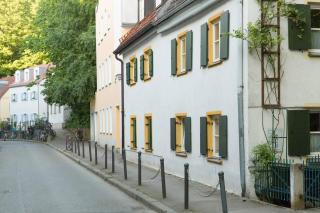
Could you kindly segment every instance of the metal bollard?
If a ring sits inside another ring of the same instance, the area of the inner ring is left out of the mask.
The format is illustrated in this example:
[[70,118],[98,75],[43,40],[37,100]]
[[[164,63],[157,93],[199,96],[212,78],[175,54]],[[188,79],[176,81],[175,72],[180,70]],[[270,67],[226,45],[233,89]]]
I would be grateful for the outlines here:
[[68,137],[67,135],[65,142],[65,149],[68,150],[67,146],[68,142]]
[[187,209],[189,208],[189,165],[190,164],[186,163],[184,165],[184,179],[185,183],[184,190],[184,208]]
[[98,163],[97,154],[97,142],[95,142],[95,165],[99,164]]
[[78,139],[77,143],[78,151],[78,156],[80,156],[80,141]]
[[91,145],[91,141],[89,141],[89,154],[90,162],[92,162],[92,156]]
[[74,142],[74,152],[76,155],[77,151],[77,144],[75,140]]
[[85,158],[85,150],[84,141],[82,141],[82,157]]
[[141,185],[141,151],[139,151],[138,154],[138,185]]
[[162,157],[160,160],[161,176],[162,190],[162,194],[163,198],[166,198],[166,188],[165,177],[164,164],[164,160]]
[[222,207],[222,211],[223,213],[227,213],[228,212],[227,203],[226,195],[225,186],[224,176],[224,172],[220,172],[218,173],[219,177],[219,181],[220,187],[221,197]]
[[107,169],[107,144],[105,144],[105,169]]
[[114,160],[115,162],[114,149],[116,147],[112,146],[112,173],[116,172],[115,171],[115,163]]
[[124,177],[126,181],[127,179],[127,168],[126,157],[126,153],[124,148],[122,152],[123,153],[123,157],[124,171]]

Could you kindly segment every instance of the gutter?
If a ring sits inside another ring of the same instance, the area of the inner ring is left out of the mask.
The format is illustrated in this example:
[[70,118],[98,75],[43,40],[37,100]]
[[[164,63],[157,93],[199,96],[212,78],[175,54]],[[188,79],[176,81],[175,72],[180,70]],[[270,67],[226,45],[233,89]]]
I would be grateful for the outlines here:
[[[242,40],[241,47],[241,69],[239,81],[238,100],[238,115],[239,135],[239,153],[240,173],[241,191],[241,196],[244,197],[246,196],[246,168],[245,164],[246,164],[245,159],[245,155],[244,134],[244,103],[243,99],[244,82],[243,78],[244,74],[244,40]],[[244,25],[244,9],[243,0],[240,2],[241,6],[241,23],[242,31],[243,33]]]
[[115,57],[121,64],[121,126],[121,141],[122,153],[124,153],[125,147],[125,136],[124,131],[125,133],[124,116],[124,83],[124,64],[123,60],[119,58],[117,53],[115,51],[114,53]]

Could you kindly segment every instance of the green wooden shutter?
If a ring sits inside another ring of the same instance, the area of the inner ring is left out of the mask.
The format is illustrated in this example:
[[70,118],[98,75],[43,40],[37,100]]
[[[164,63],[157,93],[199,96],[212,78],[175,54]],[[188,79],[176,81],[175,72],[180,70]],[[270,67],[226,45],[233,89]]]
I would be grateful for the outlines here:
[[138,78],[138,73],[137,69],[138,65],[137,58],[135,58],[134,61],[134,81],[137,82]]
[[[289,6],[293,8],[298,12],[298,13],[305,21],[306,22],[301,26],[301,23],[298,27],[297,25],[294,20],[292,20],[289,16],[288,21],[288,28],[289,48],[291,50],[308,50],[311,46],[311,14],[310,5],[304,4],[293,4]],[[303,28],[301,32],[301,27],[302,27]]]
[[176,39],[172,39],[174,40],[171,40],[171,75],[175,76],[177,71],[177,43]]
[[223,115],[224,116],[220,116],[219,127],[219,154],[221,158],[227,159],[228,155],[228,121],[227,116]]
[[170,121],[170,138],[171,138],[170,142],[171,146],[171,150],[175,151],[176,149],[176,118],[171,118]]
[[140,79],[143,80],[144,80],[144,55],[141,55],[140,58]]
[[149,125],[148,132],[149,130],[148,134],[149,138],[148,137],[149,145],[149,149],[152,150],[152,119],[150,116],[149,121]]
[[207,155],[207,117],[200,117],[200,151],[201,155]]
[[153,51],[151,48],[149,51],[149,74],[151,78],[153,75],[154,68],[153,65]]
[[200,50],[201,48],[200,57],[200,62],[202,67],[206,67],[208,63],[208,24],[206,23],[202,25],[201,26],[201,45]]
[[230,20],[229,22],[230,16],[229,11],[225,11],[222,15],[220,19],[221,24],[221,28],[220,49],[220,58],[224,60],[227,60],[229,56],[229,26]]
[[133,119],[133,142],[135,149],[137,146],[137,132],[136,123],[136,119],[137,118]]
[[130,63],[128,63],[130,62],[126,63],[126,79],[127,85],[130,85]]
[[307,110],[288,110],[287,112],[288,144],[288,152],[289,156],[305,156],[310,154],[310,118],[309,111]]
[[184,119],[183,117],[183,121],[185,130],[185,151],[189,153],[191,153],[192,147],[192,141],[191,137],[192,139],[191,126],[191,117],[185,117]]
[[192,71],[192,67],[193,51],[193,33],[192,31],[188,31],[186,35],[186,71]]

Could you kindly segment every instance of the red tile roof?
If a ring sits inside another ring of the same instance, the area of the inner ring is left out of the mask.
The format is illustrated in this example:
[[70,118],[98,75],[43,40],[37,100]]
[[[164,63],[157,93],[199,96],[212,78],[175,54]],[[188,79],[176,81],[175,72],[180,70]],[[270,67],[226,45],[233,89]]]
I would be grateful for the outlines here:
[[7,92],[10,87],[10,85],[14,82],[15,78],[13,76],[10,76],[2,78],[0,80],[2,82],[4,82],[4,84],[0,86],[0,97],[1,99],[3,95]]

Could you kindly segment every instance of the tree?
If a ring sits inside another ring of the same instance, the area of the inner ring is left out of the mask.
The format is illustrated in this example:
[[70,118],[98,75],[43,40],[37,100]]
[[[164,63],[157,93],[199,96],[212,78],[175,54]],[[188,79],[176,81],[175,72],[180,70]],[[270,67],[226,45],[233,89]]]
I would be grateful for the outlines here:
[[13,72],[19,69],[23,69],[36,64],[46,63],[47,59],[45,52],[33,52],[30,47],[28,43],[28,38],[33,36],[34,31],[32,23],[32,20],[34,16],[37,5],[37,0],[0,0],[0,69],[0,77],[1,77],[13,74]]
[[51,61],[55,66],[53,69],[49,70],[47,74],[43,92],[46,97],[46,101],[51,104],[67,105],[71,107],[72,112],[70,121],[73,127],[83,127],[89,125],[89,121],[90,99],[94,96],[96,89],[96,66],[95,43],[95,0],[40,0],[38,10],[34,22],[39,32],[38,39],[33,39],[35,50],[47,52]]

